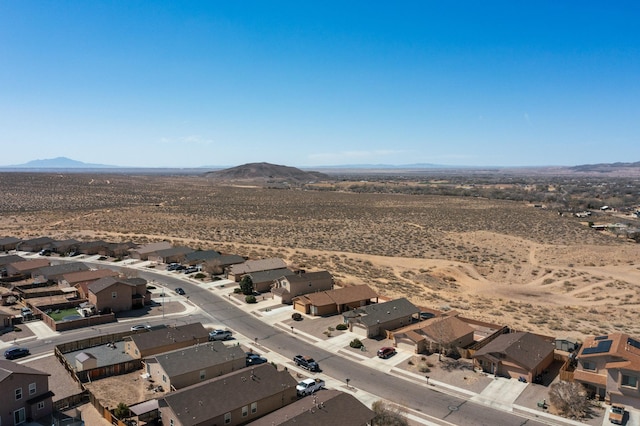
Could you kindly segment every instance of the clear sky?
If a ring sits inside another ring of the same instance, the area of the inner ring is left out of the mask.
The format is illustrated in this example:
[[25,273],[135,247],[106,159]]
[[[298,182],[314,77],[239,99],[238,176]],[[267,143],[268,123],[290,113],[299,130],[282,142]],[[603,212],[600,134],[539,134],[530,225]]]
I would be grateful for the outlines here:
[[640,3],[636,1],[404,1],[122,1],[58,1],[0,0],[0,143],[4,149],[0,166],[63,156],[84,162],[124,166],[172,167],[229,166],[261,161],[297,167],[351,164],[403,164],[424,163],[477,166],[569,165],[640,160]]

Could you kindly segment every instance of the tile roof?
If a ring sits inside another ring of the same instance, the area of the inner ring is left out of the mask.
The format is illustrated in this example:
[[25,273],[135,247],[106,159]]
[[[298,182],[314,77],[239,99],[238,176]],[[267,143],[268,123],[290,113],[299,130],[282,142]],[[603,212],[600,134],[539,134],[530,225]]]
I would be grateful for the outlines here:
[[160,404],[170,407],[178,418],[181,425],[186,426],[210,424],[210,420],[232,410],[277,394],[284,389],[295,389],[297,382],[286,370],[279,371],[270,364],[263,364],[252,368],[247,368],[199,383],[165,395]]

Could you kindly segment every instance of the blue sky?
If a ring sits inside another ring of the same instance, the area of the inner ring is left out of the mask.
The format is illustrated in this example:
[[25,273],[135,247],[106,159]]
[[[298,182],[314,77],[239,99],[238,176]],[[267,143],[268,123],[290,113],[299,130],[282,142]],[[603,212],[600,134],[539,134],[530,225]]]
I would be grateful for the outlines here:
[[19,164],[32,160],[63,156],[84,162],[123,166],[190,167],[267,162],[299,167],[350,164],[396,164],[430,163],[446,165],[497,166],[569,165],[640,160],[640,1],[562,1],[409,1],[397,3],[369,1],[67,1],[5,1],[0,2],[0,142],[5,149],[0,165]]

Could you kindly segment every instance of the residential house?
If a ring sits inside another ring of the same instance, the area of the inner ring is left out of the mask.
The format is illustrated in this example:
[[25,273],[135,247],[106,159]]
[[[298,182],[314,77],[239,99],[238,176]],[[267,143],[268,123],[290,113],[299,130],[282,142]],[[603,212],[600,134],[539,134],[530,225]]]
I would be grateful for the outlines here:
[[239,370],[168,394],[159,400],[159,408],[163,424],[175,426],[243,425],[292,403],[298,399],[296,393],[296,381],[287,370],[278,370],[269,364],[262,364],[255,367]]
[[445,352],[452,351],[458,348],[465,348],[474,343],[474,335],[475,329],[466,322],[454,315],[446,315],[435,317],[394,330],[388,334],[394,341],[394,346],[400,349],[407,349],[417,353],[444,351]]
[[144,359],[143,364],[146,372],[151,380],[156,384],[162,385],[164,389],[173,391],[241,369],[246,367],[245,351],[238,345],[226,346],[223,342],[213,341],[158,354]]
[[74,289],[78,294],[80,298],[88,299],[89,295],[88,285],[94,282],[101,278],[110,277],[118,277],[118,272],[108,269],[96,269],[98,270],[79,271],[63,274],[58,281],[59,286],[64,290],[68,288]]
[[172,247],[171,242],[165,241],[158,242],[152,243],[135,248],[129,249],[129,254],[132,259],[146,260],[148,259],[148,255],[160,250],[170,249]]
[[250,423],[251,426],[296,426],[300,425],[309,426],[343,425],[358,426],[367,426],[372,425],[376,414],[351,394],[335,390],[324,389],[314,393],[312,397],[302,398],[292,403]]
[[4,277],[8,275],[7,270],[7,265],[13,263],[24,261],[26,260],[20,256],[16,255],[7,255],[5,256],[0,256],[0,277]]
[[475,366],[482,368],[483,372],[505,377],[518,378],[522,377],[530,383],[539,375],[550,366],[554,359],[554,345],[553,340],[545,340],[540,336],[526,332],[514,332],[500,335],[475,352],[472,356]]
[[592,394],[613,404],[621,404],[640,409],[640,340],[635,339],[624,333],[612,333],[608,335],[590,337],[586,339],[577,354],[577,365],[573,376],[575,381],[582,383]]
[[392,330],[411,324],[418,319],[420,310],[406,298],[395,299],[395,300],[363,306],[343,313],[344,320],[349,326],[350,330],[366,338],[371,338],[386,334],[386,332]]
[[332,315],[371,304],[372,301],[377,302],[378,294],[367,285],[359,285],[357,286],[351,286],[308,294],[296,297],[292,301],[294,310],[309,314],[316,316],[323,316]]
[[256,272],[248,274],[251,278],[253,285],[255,291],[262,292],[266,292],[271,291],[272,287],[277,280],[284,277],[294,275],[294,272],[286,268],[281,268],[283,269],[279,269],[264,271]]
[[42,258],[40,259],[25,260],[12,263],[6,265],[6,272],[9,277],[16,276],[26,276],[30,277],[32,273],[38,270],[43,267],[49,266],[50,263],[48,258]]
[[147,281],[141,278],[127,278],[105,277],[88,284],[88,302],[93,305],[97,311],[105,313],[126,311],[131,309],[143,307],[145,303],[150,303],[150,295],[146,287]]
[[132,357],[138,359],[142,359],[166,352],[208,342],[209,332],[205,329],[201,323],[192,323],[186,325],[174,327],[169,327],[131,335],[124,338],[125,344],[125,352]]
[[202,267],[205,263],[221,257],[221,255],[218,251],[212,250],[197,250],[190,253],[187,253],[184,257],[183,263],[192,266],[198,266]]
[[166,249],[158,250],[147,255],[147,260],[158,263],[179,263],[183,261],[186,255],[195,251],[189,247],[179,246],[177,247],[173,247]]
[[0,406],[0,425],[17,425],[49,416],[53,410],[52,398],[53,394],[49,389],[48,379],[50,374],[40,371],[12,361],[0,360]]
[[80,241],[73,239],[69,239],[65,240],[61,240],[55,241],[51,244],[51,250],[56,253],[62,254],[63,255],[72,252],[77,251]]
[[10,310],[1,306],[0,307],[0,336],[5,329],[13,327],[13,318],[16,317],[15,311]]
[[17,246],[17,250],[29,252],[36,252],[40,251],[44,249],[50,249],[55,240],[51,238],[47,237],[40,237],[21,241]]
[[227,273],[227,278],[239,282],[243,275],[258,272],[286,268],[286,264],[285,261],[279,258],[266,258],[268,259],[248,260],[239,264],[234,264],[229,267]]
[[298,296],[329,290],[333,289],[334,283],[333,276],[327,271],[319,271],[317,272],[312,272],[298,273],[280,277],[273,283],[272,290],[275,297],[281,299],[281,303],[291,304],[293,299]]
[[18,238],[12,237],[3,237],[5,238],[0,238],[0,251],[4,251],[15,250],[19,244],[22,240]]
[[66,274],[73,272],[85,271],[89,271],[90,268],[85,264],[80,262],[66,262],[60,264],[42,267],[37,270],[32,272],[31,274],[33,278],[37,278],[41,282],[56,282]]

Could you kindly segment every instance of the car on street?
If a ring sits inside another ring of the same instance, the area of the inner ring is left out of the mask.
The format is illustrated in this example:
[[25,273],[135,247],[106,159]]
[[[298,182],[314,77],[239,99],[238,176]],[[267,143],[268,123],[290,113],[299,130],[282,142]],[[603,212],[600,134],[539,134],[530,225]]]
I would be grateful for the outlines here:
[[180,295],[184,295],[186,294],[184,290],[181,288],[179,287],[175,289],[175,292]]
[[320,371],[319,364],[312,358],[307,356],[299,355],[293,356],[293,360],[297,366],[308,370],[314,372]]
[[4,357],[9,360],[11,360],[23,357],[30,355],[30,351],[26,348],[15,347],[13,348],[7,349],[4,353]]
[[149,325],[145,325],[139,324],[137,325],[131,326],[130,331],[137,331],[146,330],[150,328],[150,326]]
[[209,340],[212,341],[216,341],[227,340],[231,338],[232,336],[232,332],[228,330],[217,329],[212,331],[209,334]]
[[250,352],[246,352],[246,365],[247,367],[261,364],[266,363],[269,361],[265,358],[255,353]]
[[612,405],[609,411],[609,421],[613,424],[621,425],[624,424],[625,412],[625,406],[618,404],[612,404]]
[[395,348],[391,347],[382,347],[377,351],[377,355],[379,358],[386,359],[396,354],[396,352]]

